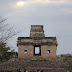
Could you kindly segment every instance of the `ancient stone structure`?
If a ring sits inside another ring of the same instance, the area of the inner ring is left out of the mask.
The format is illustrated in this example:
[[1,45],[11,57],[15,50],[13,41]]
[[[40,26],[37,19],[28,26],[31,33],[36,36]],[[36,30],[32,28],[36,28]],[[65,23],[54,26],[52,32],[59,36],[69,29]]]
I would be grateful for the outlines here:
[[18,44],[17,42],[18,50],[18,58],[13,58],[10,60],[1,64],[0,65],[0,72],[72,72],[72,58],[64,58],[56,57],[57,42],[56,37],[45,37],[43,27],[42,25],[31,25],[30,37],[18,37]]
[[34,58],[39,59],[45,59],[56,58],[57,43],[56,37],[45,37],[43,27],[42,25],[31,25],[30,36],[31,37],[18,37],[18,44],[17,42],[18,50],[18,58],[23,59],[30,59]]
[[[72,72],[72,65],[71,67],[72,62],[72,58],[67,58],[69,59],[65,58],[57,58],[53,59],[18,59],[10,60],[1,64],[0,65],[0,72],[18,72],[19,69],[21,70],[19,72],[21,71],[22,72]],[[38,71],[38,70],[39,70],[40,71]]]

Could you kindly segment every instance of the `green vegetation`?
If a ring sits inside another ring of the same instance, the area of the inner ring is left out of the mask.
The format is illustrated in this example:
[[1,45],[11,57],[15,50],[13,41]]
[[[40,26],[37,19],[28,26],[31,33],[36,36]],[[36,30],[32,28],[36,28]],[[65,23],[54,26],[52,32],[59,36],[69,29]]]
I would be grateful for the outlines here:
[[6,43],[0,42],[0,61],[6,61],[14,57],[17,57],[18,53],[13,51],[8,52],[10,49],[10,47],[6,46]]
[[72,58],[72,54],[60,54],[62,55],[58,55],[61,57]]
[[0,59],[1,61],[6,60],[8,59],[7,55],[8,57],[7,51],[11,49],[8,47],[6,47],[6,43],[0,42]]
[[13,28],[14,27],[12,27],[8,24],[6,24],[6,20],[8,19],[2,19],[4,18],[0,17],[0,62],[3,62],[8,60],[14,57],[17,57],[18,55],[18,53],[16,52],[13,51],[15,50],[11,50],[11,49],[9,46],[8,47],[6,42],[9,41],[7,40],[18,34],[18,32],[15,32]]

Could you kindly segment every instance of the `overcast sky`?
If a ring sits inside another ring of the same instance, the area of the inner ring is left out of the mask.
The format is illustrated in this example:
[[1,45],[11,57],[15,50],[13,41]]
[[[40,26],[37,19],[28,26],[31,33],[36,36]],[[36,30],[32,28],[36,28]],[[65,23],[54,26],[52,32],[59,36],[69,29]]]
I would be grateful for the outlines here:
[[11,39],[10,39],[8,43],[10,47],[12,47],[13,50],[14,48],[17,52],[17,48],[18,49],[16,45],[17,37],[28,37],[30,33],[30,26],[33,25],[43,25],[44,27],[45,34],[46,38],[48,36],[55,36],[57,37],[58,45],[57,50],[57,54],[64,54],[68,53],[72,54],[72,0],[0,0],[0,16],[2,16],[4,18],[8,18],[7,23],[11,25],[12,26],[14,26],[15,31],[19,31],[20,33]]

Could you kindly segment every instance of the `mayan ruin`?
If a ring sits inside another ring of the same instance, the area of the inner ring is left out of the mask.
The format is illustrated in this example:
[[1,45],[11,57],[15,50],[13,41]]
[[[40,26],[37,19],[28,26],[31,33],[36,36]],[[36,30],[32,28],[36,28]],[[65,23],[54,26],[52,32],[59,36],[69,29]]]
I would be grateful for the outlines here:
[[69,59],[65,58],[61,58],[57,57],[56,53],[58,44],[57,41],[56,37],[45,37],[43,26],[44,25],[31,25],[30,36],[28,37],[18,37],[17,41],[18,53],[18,58],[12,58],[12,59],[5,62],[1,64],[0,65],[0,72],[72,72],[71,70],[71,66],[70,68],[68,68],[70,64],[72,61],[72,60],[70,57]]
[[26,59],[37,58],[47,59],[50,58],[48,59],[52,58],[56,58],[57,42],[56,37],[45,37],[44,30],[43,31],[43,26],[41,25],[31,25],[30,36],[31,37],[18,37],[18,45],[17,43],[18,47],[18,58],[22,58]]
[[72,72],[72,0],[0,0],[0,72]]

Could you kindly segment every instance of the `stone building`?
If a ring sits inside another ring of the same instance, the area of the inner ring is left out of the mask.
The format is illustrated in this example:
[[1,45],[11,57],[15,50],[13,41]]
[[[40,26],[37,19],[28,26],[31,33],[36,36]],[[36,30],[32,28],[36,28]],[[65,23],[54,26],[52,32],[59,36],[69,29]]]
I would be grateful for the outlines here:
[[63,58],[65,57],[61,58],[57,57],[56,56],[57,42],[56,37],[45,37],[43,27],[42,25],[31,25],[30,37],[18,37],[18,44],[17,42],[18,50],[18,58],[14,58],[8,61],[1,64],[0,65],[0,72],[72,72],[72,68],[71,64],[72,62],[72,58]]
[[30,36],[28,37],[18,37],[18,44],[17,42],[18,50],[18,58],[23,59],[36,59],[34,58],[39,59],[47,59],[56,58],[57,43],[56,37],[45,37],[44,30],[43,29],[43,25],[31,25]]

